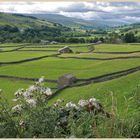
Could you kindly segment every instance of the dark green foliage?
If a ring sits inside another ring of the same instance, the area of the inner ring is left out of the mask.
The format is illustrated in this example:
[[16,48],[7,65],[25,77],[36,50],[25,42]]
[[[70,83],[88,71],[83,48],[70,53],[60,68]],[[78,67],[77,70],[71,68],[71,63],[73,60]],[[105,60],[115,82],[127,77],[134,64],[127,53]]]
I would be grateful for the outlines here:
[[136,38],[133,32],[128,32],[130,33],[126,33],[124,36],[124,41],[127,43],[131,43],[136,41]]
[[62,103],[57,106],[51,105],[53,106],[48,106],[47,102],[40,102],[37,107],[33,108],[28,107],[23,110],[20,114],[14,114],[11,110],[11,108],[8,103],[1,99],[0,104],[0,112],[1,110],[0,119],[0,137],[3,138],[125,138],[140,138],[140,127],[139,114],[140,116],[139,109],[139,88],[138,86],[134,92],[133,98],[138,106],[138,110],[132,114],[130,118],[126,118],[122,119],[118,116],[116,106],[113,105],[115,103],[112,103],[112,110],[113,111],[109,113],[112,114],[109,118],[104,115],[100,113],[96,114],[96,116],[94,112],[89,112],[83,108],[78,109],[71,107],[65,107]]
[[62,129],[61,128],[57,126],[57,122],[58,114],[56,110],[52,108],[46,107],[41,107],[43,108],[36,109],[36,110],[31,112],[30,115],[29,115],[27,120],[25,120],[26,124],[26,129],[23,135],[23,137],[37,137],[44,138],[42,137],[50,138],[61,137],[61,133]]
[[[97,28],[93,30],[93,28],[87,28],[83,29],[82,27],[77,29],[78,28],[73,28],[65,27],[65,26],[58,23],[54,23],[46,20],[41,20],[34,17],[22,15],[20,14],[10,14],[0,13],[0,20],[1,18],[0,25],[0,42],[4,43],[9,42],[19,43],[23,42],[32,43],[40,43],[41,40],[55,41],[65,43],[91,43],[99,41],[99,40],[105,43],[112,43],[125,42],[129,43],[134,42],[140,42],[139,30],[140,26],[139,24],[134,24],[126,26],[115,27],[105,28],[99,29],[101,28]],[[115,32],[119,30],[119,33]]]

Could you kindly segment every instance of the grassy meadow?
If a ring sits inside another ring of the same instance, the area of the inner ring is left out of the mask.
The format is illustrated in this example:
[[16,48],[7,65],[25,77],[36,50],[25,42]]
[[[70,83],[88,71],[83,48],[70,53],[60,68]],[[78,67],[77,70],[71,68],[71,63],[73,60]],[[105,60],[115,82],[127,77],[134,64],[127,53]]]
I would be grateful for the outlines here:
[[[44,75],[46,79],[50,79],[57,80],[61,76],[69,73],[74,75],[78,78],[84,79],[89,78],[95,77],[120,71],[129,69],[140,66],[140,58],[132,58],[136,56],[140,56],[140,52],[134,52],[136,51],[140,51],[140,44],[105,44],[97,45],[93,53],[87,53],[88,51],[87,44],[70,44],[48,45],[26,44],[0,44],[0,51],[1,49],[0,57],[0,87],[3,91],[4,96],[7,97],[10,103],[14,96],[14,92],[20,88],[25,88],[34,82],[33,81],[17,80],[16,79],[2,78],[3,75],[8,76],[13,76],[27,78],[39,78]],[[140,70],[131,74],[118,78],[104,82],[94,83],[88,85],[77,87],[67,88],[63,90],[57,95],[48,102],[51,104],[57,99],[63,99],[66,101],[71,101],[76,102],[80,99],[87,99],[91,97],[95,97],[105,104],[110,109],[112,94],[113,94],[117,100],[117,108],[120,115],[123,116],[125,113],[126,103],[129,103],[130,107],[129,114],[136,109],[136,105],[131,99],[134,90],[136,86],[140,84]],[[75,52],[71,54],[61,54],[57,56],[53,56],[31,61],[14,64],[10,64],[10,62],[20,61],[24,60],[43,56],[47,56],[58,53],[58,49],[63,47],[68,46]],[[95,60],[83,59],[86,58],[116,58],[119,57],[133,57],[131,58],[122,59],[100,60]],[[46,82],[46,86],[50,87],[57,88],[57,84],[53,83]],[[21,46],[25,47],[18,50],[9,52],[5,52],[3,51],[12,50],[21,47]],[[101,52],[113,52],[111,53],[99,53]],[[1,63],[8,62],[8,64],[1,64]],[[75,53],[77,51],[85,53]],[[75,58],[76,57],[82,57],[82,59]],[[114,52],[123,52],[116,54]],[[133,52],[127,54],[124,52]],[[74,58],[69,58],[73,56]],[[129,100],[129,102],[126,101]]]

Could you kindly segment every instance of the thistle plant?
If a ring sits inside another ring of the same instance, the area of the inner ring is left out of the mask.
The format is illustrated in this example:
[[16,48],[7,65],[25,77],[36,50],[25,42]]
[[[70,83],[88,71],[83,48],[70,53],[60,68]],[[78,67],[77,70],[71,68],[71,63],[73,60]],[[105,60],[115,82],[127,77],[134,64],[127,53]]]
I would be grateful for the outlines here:
[[[55,93],[49,88],[44,86],[44,77],[42,77],[36,82],[30,86],[26,89],[19,89],[14,93],[15,97],[12,101],[14,102],[14,106],[9,105],[7,101],[3,98],[1,94],[0,99],[0,137],[9,138],[68,138],[77,138],[75,137],[83,138],[106,137],[135,137],[139,136],[138,131],[140,127],[133,122],[133,124],[127,125],[128,121],[122,123],[117,117],[116,119],[112,112],[106,112],[102,104],[97,99],[93,97],[87,100],[83,99],[79,100],[77,104],[71,101],[66,103],[62,100],[58,99],[54,104],[48,106],[49,98]],[[130,126],[127,131],[126,126]],[[119,128],[121,123],[121,130]],[[0,94],[2,91],[0,89]],[[140,122],[137,120],[138,124]],[[111,132],[111,134],[107,132]],[[129,132],[129,134],[125,133]]]

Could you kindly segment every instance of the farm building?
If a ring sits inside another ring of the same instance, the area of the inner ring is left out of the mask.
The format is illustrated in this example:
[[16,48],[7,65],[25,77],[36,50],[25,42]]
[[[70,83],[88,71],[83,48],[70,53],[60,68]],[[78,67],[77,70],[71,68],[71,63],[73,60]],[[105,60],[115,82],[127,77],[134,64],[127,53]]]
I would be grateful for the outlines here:
[[68,86],[74,83],[75,81],[76,83],[76,77],[71,74],[68,74],[64,75],[60,77],[59,76],[58,83],[58,88],[62,88],[66,86]]
[[72,49],[71,49],[67,46],[64,47],[58,50],[59,53],[73,53]]

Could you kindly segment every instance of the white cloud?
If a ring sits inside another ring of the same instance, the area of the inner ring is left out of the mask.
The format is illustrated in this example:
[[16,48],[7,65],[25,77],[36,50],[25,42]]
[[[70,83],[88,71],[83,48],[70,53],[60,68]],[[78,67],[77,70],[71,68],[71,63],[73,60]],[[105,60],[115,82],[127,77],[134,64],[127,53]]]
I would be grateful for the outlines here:
[[60,14],[65,16],[72,17],[80,18],[88,20],[99,19],[109,19],[109,20],[114,18],[124,20],[133,20],[135,17],[135,20],[140,21],[139,17],[140,15],[140,2],[102,2],[99,1],[95,2],[15,2],[17,3],[11,2],[0,2],[0,12],[20,13],[53,13]]
[[[16,13],[14,12],[19,13],[27,13],[38,12],[42,11],[47,12],[57,12],[58,8],[65,7],[67,7],[73,3],[74,2],[60,2],[62,3],[58,2],[29,2],[31,3],[23,2],[15,2],[17,3],[9,2],[0,2],[0,11],[3,12],[9,12],[14,13],[12,12]],[[13,8],[14,10],[14,11],[12,10]]]
[[125,15],[124,20],[129,21],[131,21],[135,23],[136,22],[140,22],[140,17],[130,16],[126,16]]
[[91,12],[93,11],[89,12],[83,12],[85,13],[79,12],[69,12],[71,13],[67,12],[60,11],[60,13],[58,14],[63,15],[68,17],[72,17],[86,20],[95,19],[93,18],[98,19],[100,19],[100,16],[95,12]]

